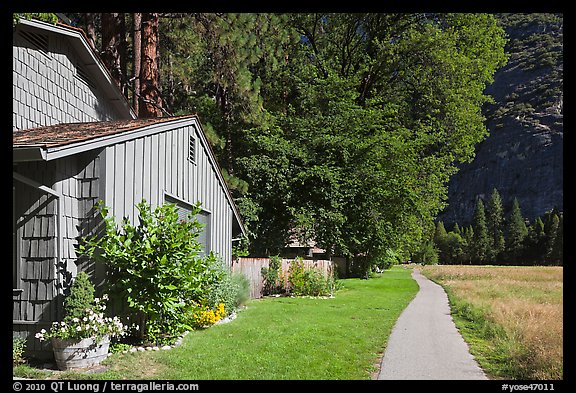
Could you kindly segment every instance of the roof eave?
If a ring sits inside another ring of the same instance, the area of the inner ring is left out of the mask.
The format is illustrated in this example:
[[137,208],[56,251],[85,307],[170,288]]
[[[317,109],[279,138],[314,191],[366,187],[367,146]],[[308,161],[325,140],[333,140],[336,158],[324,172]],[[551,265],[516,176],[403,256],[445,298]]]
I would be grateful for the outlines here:
[[43,147],[39,146],[29,146],[21,147],[15,146],[13,149],[13,162],[43,161],[47,161],[47,151]]

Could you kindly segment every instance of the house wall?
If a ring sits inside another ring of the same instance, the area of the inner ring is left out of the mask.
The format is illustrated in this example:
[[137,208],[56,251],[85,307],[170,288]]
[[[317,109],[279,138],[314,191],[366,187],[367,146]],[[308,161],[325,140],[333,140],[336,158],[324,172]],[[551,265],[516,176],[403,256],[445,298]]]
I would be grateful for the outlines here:
[[[13,253],[16,263],[13,267],[14,276],[13,303],[13,335],[28,338],[27,347],[27,353],[33,353],[41,349],[40,343],[32,338],[34,333],[49,326],[51,321],[55,320],[58,314],[57,290],[57,256],[58,250],[56,246],[58,198],[21,182],[14,181],[14,223],[16,235]],[[21,174],[43,184],[53,184],[53,173],[46,162],[18,164],[17,171]]]
[[48,348],[49,343],[41,343],[33,337],[40,329],[49,327],[52,321],[61,319],[63,295],[78,271],[86,271],[94,278],[96,283],[102,282],[104,273],[101,267],[90,261],[79,259],[75,248],[80,238],[94,233],[101,221],[94,207],[100,196],[99,180],[100,176],[100,151],[92,151],[47,162],[42,161],[19,163],[14,167],[14,171],[53,190],[59,197],[47,193],[17,180],[13,180],[14,194],[14,216],[16,233],[15,242],[15,289],[13,293],[13,334],[27,339],[27,355],[42,357],[49,355]]
[[[124,216],[129,217],[132,223],[137,223],[138,212],[135,205],[144,198],[153,206],[164,204],[166,194],[191,205],[201,201],[201,207],[209,213],[210,241],[211,250],[220,255],[227,265],[231,267],[232,255],[231,245],[233,214],[224,190],[216,175],[218,168],[214,168],[209,160],[207,147],[203,143],[195,126],[190,125],[120,143],[107,147],[105,153],[105,180],[104,201],[119,224]],[[190,136],[194,137],[196,158],[194,164],[188,160]]]
[[[116,119],[120,117],[103,97],[102,93],[91,81],[85,66],[79,64],[78,57],[68,40],[56,34],[23,29],[18,27],[13,36],[13,130],[17,130],[70,122],[84,122]],[[32,31],[32,37],[27,33],[22,34],[23,30]],[[78,67],[82,67],[80,73]]]

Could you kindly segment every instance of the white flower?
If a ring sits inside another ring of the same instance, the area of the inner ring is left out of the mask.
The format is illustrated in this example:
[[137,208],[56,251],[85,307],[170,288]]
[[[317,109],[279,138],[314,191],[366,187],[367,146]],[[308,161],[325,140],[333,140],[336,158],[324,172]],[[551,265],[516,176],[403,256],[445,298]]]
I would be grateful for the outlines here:
[[81,331],[82,329],[82,327],[81,326],[77,326],[76,329],[76,331]]
[[74,316],[73,321],[74,323],[78,323],[80,321],[79,318],[75,317]]

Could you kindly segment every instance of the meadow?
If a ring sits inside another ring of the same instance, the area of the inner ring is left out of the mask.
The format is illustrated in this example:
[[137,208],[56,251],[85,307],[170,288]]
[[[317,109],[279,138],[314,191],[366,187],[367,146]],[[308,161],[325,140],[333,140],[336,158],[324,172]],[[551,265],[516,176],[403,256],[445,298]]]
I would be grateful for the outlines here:
[[468,343],[471,352],[492,379],[558,380],[563,378],[563,267],[513,266],[464,266],[436,265],[422,267],[423,274],[444,287],[449,296],[454,321]]

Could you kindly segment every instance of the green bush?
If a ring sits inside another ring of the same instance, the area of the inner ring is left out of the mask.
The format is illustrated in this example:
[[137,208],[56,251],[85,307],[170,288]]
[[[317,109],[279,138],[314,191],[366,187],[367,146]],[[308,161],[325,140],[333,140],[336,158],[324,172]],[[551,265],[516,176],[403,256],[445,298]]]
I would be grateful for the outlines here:
[[13,337],[13,366],[24,363],[25,361],[23,355],[26,345],[26,339],[25,339],[21,337]]
[[71,285],[69,295],[65,297],[64,306],[65,318],[68,320],[75,318],[81,319],[86,316],[86,309],[92,309],[94,302],[94,295],[95,289],[87,273],[83,272],[79,272]]
[[288,278],[289,290],[292,295],[301,296],[328,296],[332,295],[335,289],[335,281],[333,277],[327,276],[322,272],[313,268],[305,268],[303,260],[298,258],[292,261],[291,260],[288,270]]
[[207,292],[205,300],[203,304],[211,308],[215,308],[222,302],[228,315],[233,310],[244,304],[250,298],[250,284],[247,278],[242,273],[234,273],[225,267],[221,260],[213,260],[210,269],[214,269],[214,277],[218,278],[213,284]]
[[125,302],[129,308],[138,314],[143,328],[142,334],[152,341],[161,337],[174,337],[193,327],[188,324],[190,308],[207,301],[218,302],[214,289],[225,276],[224,270],[214,254],[200,256],[201,246],[198,239],[202,226],[195,217],[200,211],[200,203],[193,207],[186,220],[179,220],[176,204],[168,204],[157,206],[153,211],[149,204],[143,199],[137,206],[139,213],[139,225],[132,225],[126,217],[119,228],[113,216],[108,215],[108,209],[103,204],[97,205],[105,221],[105,230],[102,236],[86,239],[79,247],[80,253],[105,263],[108,268],[108,282],[110,295]]
[[281,273],[282,259],[278,256],[271,256],[270,258],[269,267],[261,267],[261,273],[263,277],[263,295],[281,294],[285,292],[284,285],[283,281],[281,277]]

